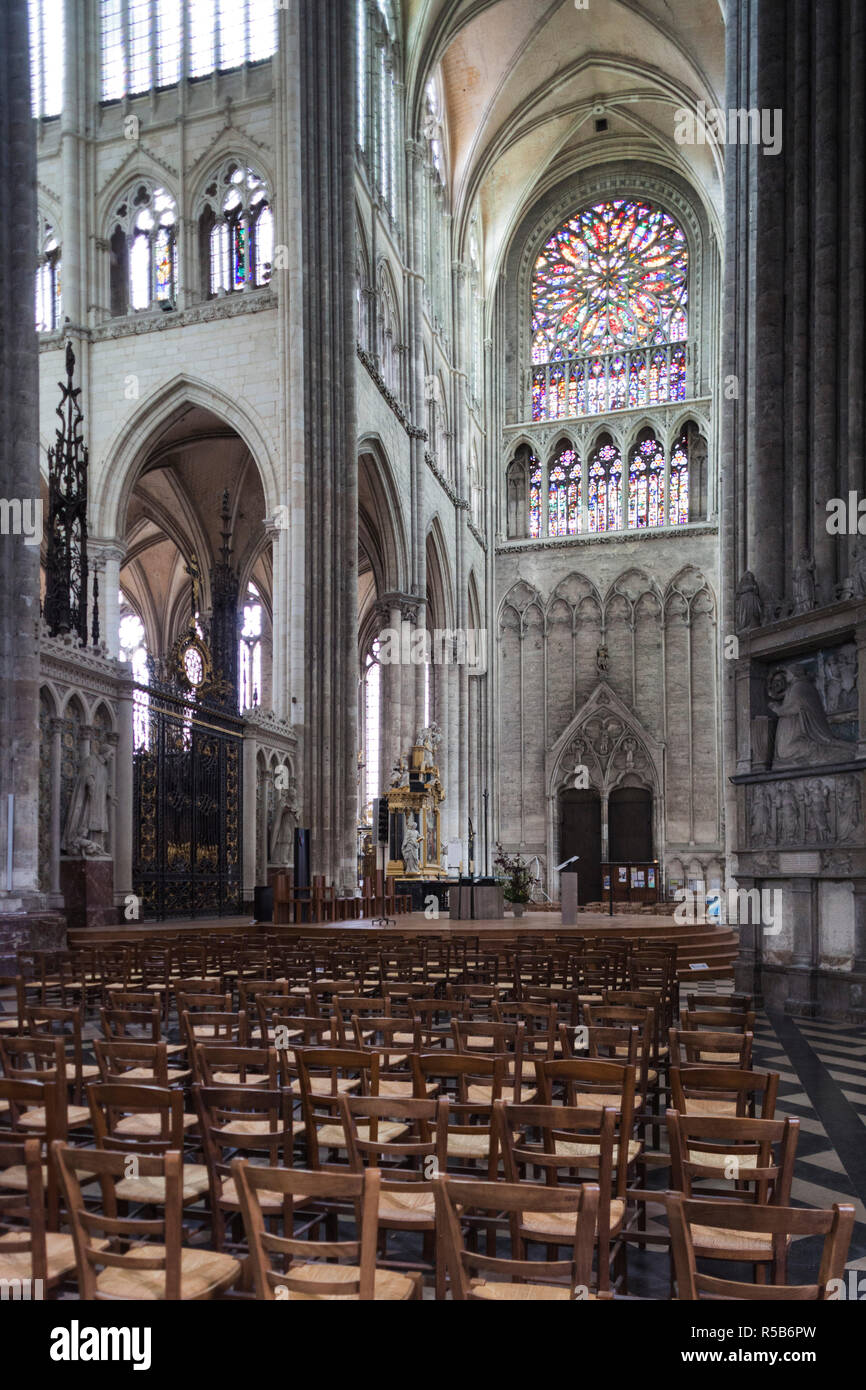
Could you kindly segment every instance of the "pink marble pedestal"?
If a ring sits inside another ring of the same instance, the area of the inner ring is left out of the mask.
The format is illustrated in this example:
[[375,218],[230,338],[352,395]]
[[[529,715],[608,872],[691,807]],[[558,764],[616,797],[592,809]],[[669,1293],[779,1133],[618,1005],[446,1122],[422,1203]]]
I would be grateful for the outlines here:
[[114,904],[113,863],[112,859],[86,858],[62,858],[60,862],[60,885],[63,896],[68,929],[101,928],[118,925],[118,911]]

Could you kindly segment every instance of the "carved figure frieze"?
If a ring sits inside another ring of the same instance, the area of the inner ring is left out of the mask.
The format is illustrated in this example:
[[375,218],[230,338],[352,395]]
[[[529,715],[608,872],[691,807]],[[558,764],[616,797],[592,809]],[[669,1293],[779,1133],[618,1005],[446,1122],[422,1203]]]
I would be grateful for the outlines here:
[[767,846],[789,847],[845,843],[862,839],[862,801],[858,775],[850,774],[834,778],[809,778],[752,784],[746,788],[746,819],[749,842],[756,848]]

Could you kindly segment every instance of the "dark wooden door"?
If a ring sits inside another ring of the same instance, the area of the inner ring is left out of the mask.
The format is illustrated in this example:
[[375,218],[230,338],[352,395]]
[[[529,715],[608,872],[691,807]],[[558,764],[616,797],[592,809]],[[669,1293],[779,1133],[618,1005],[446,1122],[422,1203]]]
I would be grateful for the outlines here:
[[648,862],[653,860],[652,815],[652,799],[649,789],[635,787],[615,788],[610,794],[608,806],[609,858],[614,862]]
[[580,903],[602,901],[601,863],[601,808],[599,795],[594,789],[578,790],[570,789],[563,792],[560,799],[560,861],[578,854],[578,899]]

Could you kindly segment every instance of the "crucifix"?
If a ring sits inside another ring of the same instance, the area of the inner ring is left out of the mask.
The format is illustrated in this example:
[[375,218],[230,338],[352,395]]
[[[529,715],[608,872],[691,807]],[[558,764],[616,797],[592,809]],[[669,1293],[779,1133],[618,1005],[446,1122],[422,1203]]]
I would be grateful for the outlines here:
[[193,626],[201,609],[201,593],[200,588],[201,572],[199,567],[196,553],[193,551],[185,571],[190,576],[192,584],[191,606],[192,606],[191,618]]

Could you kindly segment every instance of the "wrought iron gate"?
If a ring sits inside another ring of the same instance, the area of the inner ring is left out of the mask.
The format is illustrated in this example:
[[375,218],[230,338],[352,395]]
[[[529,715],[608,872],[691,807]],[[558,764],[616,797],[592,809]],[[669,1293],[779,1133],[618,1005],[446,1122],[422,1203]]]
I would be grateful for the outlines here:
[[149,686],[136,686],[134,696],[135,750],[134,757],[134,837],[133,882],[143,919],[240,914],[242,908],[242,875],[241,840],[243,724],[221,709],[191,699],[174,698]]

